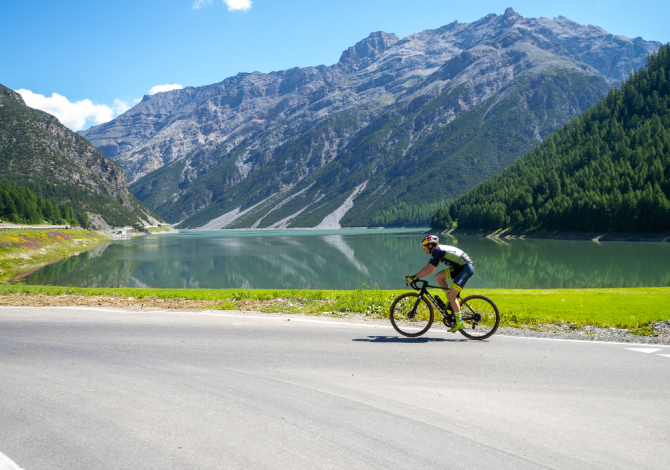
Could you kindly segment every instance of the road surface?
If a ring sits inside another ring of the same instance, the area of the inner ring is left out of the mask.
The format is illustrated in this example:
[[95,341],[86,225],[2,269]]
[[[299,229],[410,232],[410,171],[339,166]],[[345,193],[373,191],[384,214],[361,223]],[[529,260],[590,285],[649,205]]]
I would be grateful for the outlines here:
[[186,313],[80,308],[41,308],[1,307],[0,318],[0,469],[228,469],[451,468],[455,469],[618,468],[666,468],[670,451],[670,347],[642,345],[543,340],[496,336],[483,342],[469,341],[458,335],[435,331],[417,339],[399,337],[387,324],[324,318],[209,312]]

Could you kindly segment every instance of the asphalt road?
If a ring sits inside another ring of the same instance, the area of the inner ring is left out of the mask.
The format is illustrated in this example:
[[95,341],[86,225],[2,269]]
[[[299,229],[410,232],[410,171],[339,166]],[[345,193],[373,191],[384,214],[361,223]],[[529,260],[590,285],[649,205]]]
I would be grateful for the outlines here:
[[670,451],[670,347],[524,339],[498,336],[483,342],[468,341],[460,336],[436,331],[416,340],[400,337],[386,325],[311,317],[291,318],[276,316],[107,310],[0,307],[0,469],[205,469],[452,468],[456,469],[597,468],[667,468]]

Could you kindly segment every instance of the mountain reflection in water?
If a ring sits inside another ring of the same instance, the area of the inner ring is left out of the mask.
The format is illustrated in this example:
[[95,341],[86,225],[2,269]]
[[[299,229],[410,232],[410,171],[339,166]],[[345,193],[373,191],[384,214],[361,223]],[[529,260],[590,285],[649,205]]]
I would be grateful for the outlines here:
[[[96,249],[43,268],[22,280],[27,284],[93,287],[221,288],[396,289],[404,287],[404,275],[417,272],[429,260],[420,247],[422,232],[415,230],[346,230],[232,231],[187,232],[114,241]],[[470,255],[474,262],[476,272],[467,287],[530,288],[645,287],[670,285],[670,246],[665,243],[606,242],[541,240],[494,240],[471,236],[442,237],[440,242],[457,246]]]

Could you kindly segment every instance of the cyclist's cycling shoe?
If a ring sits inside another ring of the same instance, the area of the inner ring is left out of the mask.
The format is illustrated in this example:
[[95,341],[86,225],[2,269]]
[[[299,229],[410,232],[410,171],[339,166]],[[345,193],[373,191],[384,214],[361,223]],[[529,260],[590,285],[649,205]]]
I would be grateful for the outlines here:
[[456,321],[455,325],[447,331],[450,332],[454,333],[465,328],[465,326],[462,320],[461,314],[459,313],[455,313],[455,317]]

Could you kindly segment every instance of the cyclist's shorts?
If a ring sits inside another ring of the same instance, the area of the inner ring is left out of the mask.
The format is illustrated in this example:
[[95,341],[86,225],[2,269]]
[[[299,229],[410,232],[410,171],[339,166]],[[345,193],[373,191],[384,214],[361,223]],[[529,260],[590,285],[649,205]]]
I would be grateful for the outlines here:
[[460,273],[455,276],[451,285],[451,289],[452,288],[460,292],[464,288],[467,281],[474,273],[474,267],[472,264],[468,264],[463,267]]

